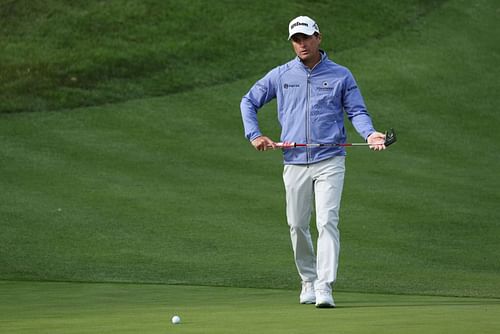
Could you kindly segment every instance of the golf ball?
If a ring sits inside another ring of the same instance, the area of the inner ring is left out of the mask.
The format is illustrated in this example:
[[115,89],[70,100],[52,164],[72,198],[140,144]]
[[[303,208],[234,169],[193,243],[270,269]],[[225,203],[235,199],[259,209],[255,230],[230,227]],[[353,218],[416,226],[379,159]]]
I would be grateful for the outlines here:
[[181,318],[179,316],[175,315],[174,315],[171,320],[172,324],[179,324],[181,322]]

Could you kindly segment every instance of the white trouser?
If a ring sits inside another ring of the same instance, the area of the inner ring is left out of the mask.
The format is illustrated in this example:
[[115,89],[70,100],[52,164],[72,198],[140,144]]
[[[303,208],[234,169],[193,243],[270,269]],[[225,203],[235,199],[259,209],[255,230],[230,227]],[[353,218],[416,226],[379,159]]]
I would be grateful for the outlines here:
[[[286,193],[286,211],[296,266],[302,281],[315,282],[315,290],[330,290],[336,280],[340,247],[338,224],[339,220],[339,211],[345,171],[345,156],[340,156],[309,165],[285,165],[283,175]],[[313,200],[315,204],[316,214],[316,225],[318,232],[317,248],[316,255],[314,249],[310,231],[310,224]]]

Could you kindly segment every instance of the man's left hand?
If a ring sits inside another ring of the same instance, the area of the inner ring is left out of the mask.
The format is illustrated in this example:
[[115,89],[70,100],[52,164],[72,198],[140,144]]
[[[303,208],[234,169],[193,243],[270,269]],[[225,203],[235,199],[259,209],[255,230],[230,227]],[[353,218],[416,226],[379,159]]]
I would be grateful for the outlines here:
[[369,145],[370,149],[377,151],[385,150],[386,146],[384,145],[385,141],[385,134],[378,132],[374,132],[367,138],[367,142]]

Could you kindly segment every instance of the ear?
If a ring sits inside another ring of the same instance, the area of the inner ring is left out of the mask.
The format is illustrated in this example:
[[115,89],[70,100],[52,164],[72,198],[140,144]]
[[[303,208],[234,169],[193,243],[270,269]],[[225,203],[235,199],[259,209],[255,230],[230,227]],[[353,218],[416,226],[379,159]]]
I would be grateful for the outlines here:
[[315,34],[314,34],[318,40],[318,42],[322,43],[321,42],[321,33],[317,33]]

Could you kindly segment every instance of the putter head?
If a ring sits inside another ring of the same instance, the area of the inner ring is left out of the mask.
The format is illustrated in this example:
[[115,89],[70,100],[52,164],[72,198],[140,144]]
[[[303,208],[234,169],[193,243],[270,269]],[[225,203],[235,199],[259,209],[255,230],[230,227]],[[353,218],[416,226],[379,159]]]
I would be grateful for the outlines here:
[[393,130],[392,128],[385,132],[386,137],[385,139],[385,143],[384,143],[386,147],[387,147],[396,142],[396,135],[394,129]]

